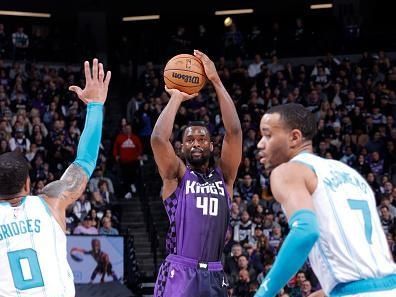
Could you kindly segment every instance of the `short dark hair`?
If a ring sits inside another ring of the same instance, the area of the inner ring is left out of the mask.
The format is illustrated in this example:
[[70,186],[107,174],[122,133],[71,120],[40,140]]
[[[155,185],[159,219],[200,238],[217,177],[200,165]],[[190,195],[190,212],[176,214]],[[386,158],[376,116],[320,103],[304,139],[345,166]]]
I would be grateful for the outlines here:
[[18,194],[21,190],[27,179],[29,174],[29,167],[27,161],[22,154],[15,152],[8,152],[0,155],[0,195],[7,196]]
[[210,137],[210,133],[206,124],[204,121],[190,121],[186,127],[184,129],[182,133],[182,141],[183,139],[185,134],[188,128],[191,127],[196,126],[205,128],[208,132],[209,137]]
[[270,114],[278,113],[281,119],[289,129],[297,129],[301,131],[303,137],[308,140],[312,140],[316,133],[317,127],[316,121],[314,115],[308,110],[300,104],[292,103],[287,104],[274,106],[265,113]]

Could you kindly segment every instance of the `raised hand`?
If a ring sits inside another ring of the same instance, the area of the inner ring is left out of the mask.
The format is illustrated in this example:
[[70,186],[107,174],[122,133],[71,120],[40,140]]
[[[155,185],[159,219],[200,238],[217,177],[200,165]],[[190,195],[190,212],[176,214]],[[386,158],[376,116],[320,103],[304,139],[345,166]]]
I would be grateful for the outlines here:
[[198,50],[194,50],[194,56],[201,60],[202,63],[204,67],[205,73],[208,79],[213,82],[216,81],[220,80],[219,76],[216,69],[214,62],[211,60],[209,58],[206,54],[203,53]]
[[170,89],[165,86],[165,89],[168,94],[172,97],[174,97],[176,96],[182,99],[182,102],[189,100],[199,95],[197,94],[199,93],[195,93],[190,95],[177,89]]
[[98,59],[93,59],[92,72],[92,76],[91,74],[90,65],[88,61],[84,61],[84,69],[86,82],[84,90],[77,86],[70,86],[68,90],[75,92],[79,98],[85,103],[94,102],[104,103],[106,101],[109,83],[111,78],[111,72],[108,70],[105,77],[103,66],[103,63],[98,63]]

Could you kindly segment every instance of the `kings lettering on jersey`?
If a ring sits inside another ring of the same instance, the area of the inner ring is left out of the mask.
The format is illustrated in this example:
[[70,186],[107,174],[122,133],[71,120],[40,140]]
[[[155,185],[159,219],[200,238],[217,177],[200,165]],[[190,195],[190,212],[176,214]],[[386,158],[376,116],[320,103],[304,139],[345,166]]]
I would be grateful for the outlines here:
[[186,194],[191,194],[189,193],[196,194],[201,194],[199,193],[206,194],[212,194],[224,196],[225,192],[223,184],[223,181],[211,182],[206,182],[203,184],[201,184],[196,181],[187,180],[186,183]]
[[187,169],[175,192],[167,199],[164,202],[170,221],[170,228],[167,237],[167,249],[169,253],[175,254],[189,258],[196,259],[207,262],[220,261],[224,245],[229,219],[229,201],[230,199],[226,190],[225,183],[220,169],[216,168],[206,175]]
[[28,233],[39,233],[41,229],[41,221],[38,219],[35,220],[29,219],[25,220],[23,220],[15,222],[12,222],[8,224],[4,224],[0,225],[0,241],[4,240],[11,237]]

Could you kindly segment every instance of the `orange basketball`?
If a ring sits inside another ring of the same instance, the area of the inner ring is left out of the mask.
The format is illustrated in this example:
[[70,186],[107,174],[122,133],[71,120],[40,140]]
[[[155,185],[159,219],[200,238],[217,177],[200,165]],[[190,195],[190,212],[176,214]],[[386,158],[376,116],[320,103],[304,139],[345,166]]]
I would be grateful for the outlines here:
[[177,89],[188,94],[198,93],[206,83],[206,77],[203,66],[200,60],[193,55],[185,54],[181,54],[175,56],[169,60],[165,67],[164,72],[164,79],[166,86],[170,89]]

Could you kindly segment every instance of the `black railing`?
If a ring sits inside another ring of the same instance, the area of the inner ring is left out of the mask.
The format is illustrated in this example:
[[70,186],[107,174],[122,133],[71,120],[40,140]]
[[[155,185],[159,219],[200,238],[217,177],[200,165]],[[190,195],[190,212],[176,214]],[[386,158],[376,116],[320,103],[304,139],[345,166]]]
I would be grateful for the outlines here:
[[136,291],[138,287],[139,283],[140,276],[139,269],[137,262],[134,243],[134,238],[132,230],[129,226],[125,233],[124,240],[125,238],[124,245],[125,255],[124,266],[125,276],[124,274],[125,281],[128,287],[134,291]]

